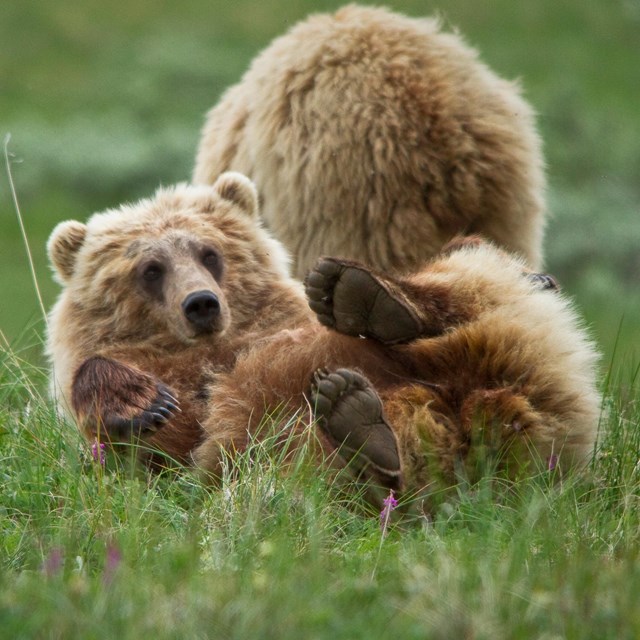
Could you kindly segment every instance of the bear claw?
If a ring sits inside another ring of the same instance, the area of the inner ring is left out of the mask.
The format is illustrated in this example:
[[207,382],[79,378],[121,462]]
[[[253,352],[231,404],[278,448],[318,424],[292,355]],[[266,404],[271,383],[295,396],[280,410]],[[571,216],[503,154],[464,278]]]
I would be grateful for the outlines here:
[[73,380],[71,404],[78,420],[89,433],[100,431],[113,442],[126,441],[155,432],[181,412],[180,404],[173,391],[159,380],[151,375],[121,362],[102,356],[93,356],[85,361],[79,368]]
[[559,285],[556,279],[552,275],[544,273],[527,273],[526,275],[529,280],[534,283],[538,285],[540,289],[545,290],[559,290]]
[[103,418],[103,425],[110,437],[120,439],[152,435],[174,418],[176,413],[181,413],[178,400],[172,392],[163,384],[158,384],[156,399],[146,408],[129,418],[113,415]]

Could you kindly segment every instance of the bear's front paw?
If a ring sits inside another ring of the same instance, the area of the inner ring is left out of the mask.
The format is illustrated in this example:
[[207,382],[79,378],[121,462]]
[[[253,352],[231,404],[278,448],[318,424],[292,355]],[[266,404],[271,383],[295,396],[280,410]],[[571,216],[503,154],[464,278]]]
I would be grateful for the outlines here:
[[347,335],[369,337],[386,344],[410,341],[423,335],[424,329],[419,313],[403,294],[397,285],[389,280],[374,274],[361,265],[331,258],[321,258],[305,278],[305,288],[310,308],[315,312],[320,322],[325,325]]
[[365,473],[370,476],[372,472],[377,482],[383,486],[396,490],[400,488],[402,481],[399,455],[396,438],[385,418],[381,401],[376,391],[366,378],[356,371],[345,369],[338,369],[334,372],[320,371],[315,372],[311,390],[311,403],[319,425],[325,432],[338,451],[352,466],[358,477]]
[[110,437],[117,440],[125,440],[134,437],[151,435],[166,424],[180,412],[179,402],[172,392],[163,383],[156,383],[156,394],[152,401],[144,408],[131,404],[123,409],[126,416],[109,414],[101,416],[102,426]]
[[96,356],[85,361],[76,374],[73,384],[72,395],[72,406],[78,420],[87,432],[94,434],[99,432],[107,439],[113,442],[125,442],[152,434],[162,427],[180,411],[179,402],[172,391],[164,384],[152,376],[135,368],[111,359]]

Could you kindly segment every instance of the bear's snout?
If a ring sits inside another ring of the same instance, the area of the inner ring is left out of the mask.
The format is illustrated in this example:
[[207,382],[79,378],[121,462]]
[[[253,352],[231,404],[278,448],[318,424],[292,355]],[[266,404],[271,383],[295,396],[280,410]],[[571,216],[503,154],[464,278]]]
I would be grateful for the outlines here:
[[190,324],[199,332],[211,332],[216,325],[221,311],[221,307],[219,299],[212,291],[204,290],[190,293],[182,303],[182,308],[185,315]]

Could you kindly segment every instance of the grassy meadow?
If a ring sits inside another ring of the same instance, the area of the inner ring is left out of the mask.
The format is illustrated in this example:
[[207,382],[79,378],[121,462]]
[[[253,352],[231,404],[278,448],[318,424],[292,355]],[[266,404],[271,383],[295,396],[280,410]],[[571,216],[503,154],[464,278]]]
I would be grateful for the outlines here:
[[[527,97],[537,109],[548,162],[550,218],[547,235],[547,267],[575,300],[603,351],[602,386],[605,397],[599,444],[589,474],[556,482],[549,471],[508,486],[494,479],[459,488],[456,500],[445,501],[430,522],[392,524],[383,536],[377,516],[364,517],[303,462],[292,476],[282,477],[268,450],[254,449],[239,461],[243,473],[226,476],[222,491],[209,491],[188,473],[149,478],[124,459],[95,460],[73,426],[62,423],[47,400],[41,345],[44,326],[4,167],[0,183],[0,638],[138,638],[150,633],[159,638],[640,638],[640,465],[640,415],[637,373],[640,360],[640,8],[639,0],[551,1],[397,0],[386,5],[413,16],[439,14],[446,25],[458,27],[492,67],[504,77],[520,78]],[[125,2],[24,1],[0,2],[0,139],[6,140],[11,170],[44,304],[48,308],[58,293],[46,266],[44,244],[55,223],[150,194],[159,185],[189,178],[204,113],[271,39],[310,12],[338,8],[337,0],[311,1],[132,0]]]

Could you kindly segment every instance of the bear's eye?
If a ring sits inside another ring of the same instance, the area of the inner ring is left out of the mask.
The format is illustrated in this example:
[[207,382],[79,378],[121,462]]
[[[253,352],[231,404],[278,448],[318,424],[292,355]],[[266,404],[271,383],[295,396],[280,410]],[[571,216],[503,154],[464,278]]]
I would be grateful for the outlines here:
[[217,277],[220,275],[221,269],[221,260],[220,256],[217,251],[210,248],[206,248],[201,255],[202,264]]
[[161,265],[154,263],[152,263],[144,267],[142,274],[143,279],[148,282],[153,282],[159,280],[163,275],[163,269]]

